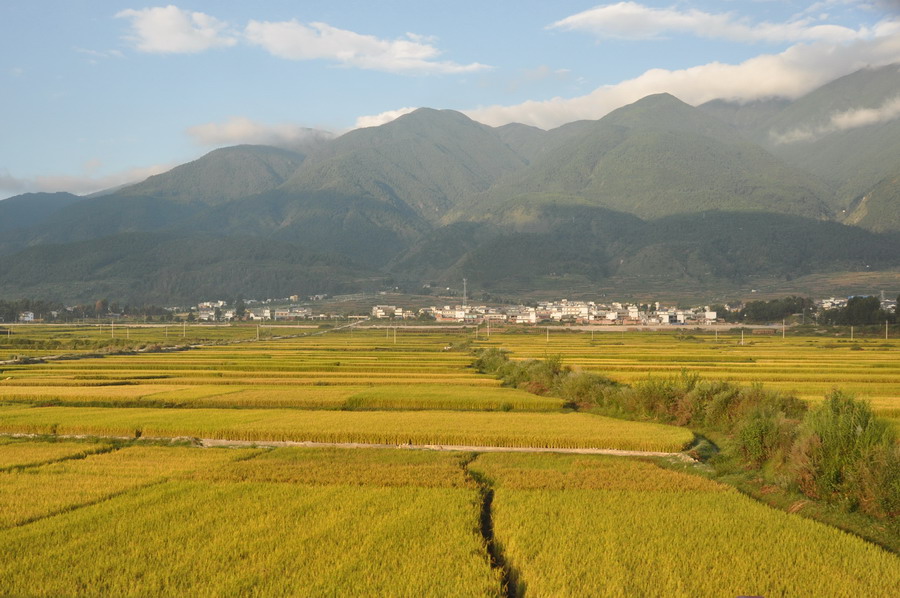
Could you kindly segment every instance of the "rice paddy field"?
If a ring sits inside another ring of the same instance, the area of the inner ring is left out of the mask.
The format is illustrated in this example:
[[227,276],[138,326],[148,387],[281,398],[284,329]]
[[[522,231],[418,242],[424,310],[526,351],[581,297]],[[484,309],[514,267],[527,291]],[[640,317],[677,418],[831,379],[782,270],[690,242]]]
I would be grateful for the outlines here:
[[[217,327],[216,338],[198,339],[192,349],[0,364],[0,595],[29,596],[293,595],[478,596],[739,596],[891,596],[900,584],[899,556],[827,525],[768,508],[724,485],[635,458],[525,453],[449,452],[365,448],[265,448],[266,441],[566,449],[591,448],[678,452],[694,439],[685,428],[612,419],[573,410],[560,400],[509,388],[471,368],[474,348],[501,347],[516,360],[561,355],[563,363],[626,382],[689,371],[704,377],[781,388],[814,402],[835,386],[858,394],[900,425],[900,341],[761,337],[719,334],[568,332],[561,329],[480,333],[434,329],[303,331],[256,339],[256,328]],[[246,448],[196,448],[195,437],[260,443]],[[54,332],[29,325],[46,343]]]
[[513,358],[542,358],[559,354],[565,364],[602,374],[621,382],[630,383],[648,376],[672,376],[685,370],[705,378],[731,381],[744,385],[760,383],[766,387],[794,393],[805,400],[818,401],[833,388],[839,388],[871,402],[877,413],[900,423],[900,339],[842,339],[785,335],[758,336],[746,333],[742,343],[740,332],[698,332],[694,331],[650,332],[571,331],[551,327],[549,336],[544,328],[492,335],[478,342],[479,346],[499,347],[511,352]]
[[[807,596],[891,596],[900,582],[899,557],[828,526],[764,507],[727,486],[630,458],[586,455],[482,454],[385,449],[295,448],[266,449],[123,445],[81,442],[88,454],[76,457],[64,443],[16,438],[0,444],[4,462],[20,461],[20,466],[0,473],[0,594],[18,596],[223,596],[673,596],[724,595]],[[28,456],[7,451],[30,444],[36,452],[58,443],[58,461],[30,465]]]
[[483,454],[469,466],[491,480],[496,488],[492,505],[495,536],[522,591],[531,596],[892,596],[900,584],[900,558],[836,529],[763,506],[724,485],[654,467],[647,463],[597,456]]

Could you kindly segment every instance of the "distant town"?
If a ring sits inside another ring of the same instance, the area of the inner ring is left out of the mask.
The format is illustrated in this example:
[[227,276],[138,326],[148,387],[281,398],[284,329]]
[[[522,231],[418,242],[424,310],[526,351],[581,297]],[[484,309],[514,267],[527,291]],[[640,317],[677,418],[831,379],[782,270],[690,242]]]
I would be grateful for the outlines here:
[[[382,320],[425,320],[440,323],[458,323],[476,325],[488,323],[534,325],[545,322],[603,326],[692,325],[708,325],[727,322],[729,314],[739,312],[745,304],[720,305],[716,306],[707,305],[684,308],[663,305],[658,302],[647,304],[615,302],[604,303],[560,299],[553,301],[539,302],[535,305],[506,305],[492,306],[466,303],[410,309],[396,305],[378,304],[372,306],[368,314],[360,313],[352,317]],[[196,307],[196,320],[206,322],[242,319],[259,321],[323,320],[335,318],[334,313],[323,313],[308,305],[301,305],[299,296],[288,297],[289,303],[277,306],[259,305],[250,300],[240,315],[237,308],[222,300],[199,303]],[[812,313],[846,308],[849,298],[830,298],[815,301]],[[888,313],[895,313],[897,300],[882,297],[879,302],[881,309]],[[327,299],[327,295],[309,296],[309,301],[321,301]],[[349,299],[361,300],[364,296],[353,296]]]
[[863,302],[869,324],[884,322],[885,317],[895,322],[897,311],[897,299],[890,299],[882,292],[880,296],[834,297],[815,300],[792,297],[774,300],[711,304],[690,307],[667,305],[661,303],[601,302],[562,299],[525,304],[502,304],[470,303],[464,297],[461,303],[437,305],[415,308],[385,302],[372,304],[389,293],[374,294],[294,296],[261,301],[250,299],[204,301],[189,307],[152,308],[152,313],[99,301],[88,314],[85,306],[59,308],[38,313],[28,310],[8,312],[0,321],[27,323],[43,321],[72,321],[95,318],[112,319],[125,318],[149,321],[225,322],[244,321],[288,321],[344,319],[391,321],[423,321],[436,323],[518,325],[558,324],[598,326],[703,326],[744,321],[777,322],[795,315],[794,322],[853,323],[839,321],[834,316],[842,311],[858,311]]

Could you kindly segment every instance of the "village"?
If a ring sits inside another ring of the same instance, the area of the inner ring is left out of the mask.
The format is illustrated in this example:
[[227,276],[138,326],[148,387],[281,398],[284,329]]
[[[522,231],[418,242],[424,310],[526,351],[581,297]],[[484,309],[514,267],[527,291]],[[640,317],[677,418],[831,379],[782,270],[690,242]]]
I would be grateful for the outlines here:
[[[408,321],[471,325],[492,324],[528,325],[555,324],[590,326],[706,326],[735,321],[733,316],[742,310],[744,303],[680,307],[663,305],[659,302],[644,304],[614,301],[607,303],[563,299],[526,304],[492,305],[468,303],[464,298],[461,304],[413,308],[388,304],[375,304],[370,309],[362,308],[337,310],[317,307],[317,303],[330,300],[335,303],[354,301],[357,306],[379,295],[358,294],[332,297],[323,294],[306,297],[295,295],[281,299],[224,301],[204,301],[188,308],[178,307],[165,308],[167,314],[164,320],[183,320],[201,322],[330,320],[334,319]],[[831,297],[814,301],[809,315],[846,308],[849,298]],[[41,314],[25,311],[18,314],[17,322],[26,323],[59,319],[64,314],[56,312]],[[883,292],[879,303],[884,313],[895,313],[897,300],[886,299]],[[125,314],[109,311],[103,318],[122,318]]]
[[717,313],[707,306],[690,309],[677,309],[673,307],[664,307],[657,303],[652,306],[641,306],[616,302],[608,304],[561,299],[557,301],[541,302],[535,306],[517,305],[491,307],[484,305],[461,305],[424,308],[416,312],[389,305],[377,305],[372,308],[371,317],[377,319],[389,318],[398,319],[432,319],[437,322],[449,322],[475,324],[488,322],[532,325],[547,321],[572,324],[609,326],[622,325],[686,324],[712,324],[717,322]]

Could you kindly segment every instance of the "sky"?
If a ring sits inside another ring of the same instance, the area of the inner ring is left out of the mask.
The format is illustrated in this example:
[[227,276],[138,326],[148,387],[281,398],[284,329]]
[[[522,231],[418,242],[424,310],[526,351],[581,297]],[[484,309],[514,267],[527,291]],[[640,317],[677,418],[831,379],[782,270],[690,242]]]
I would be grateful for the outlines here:
[[177,0],[177,5],[103,0],[3,0],[0,4],[0,199],[31,191],[66,191],[82,194],[141,180],[220,147],[245,143],[291,145],[322,129],[338,135],[358,127],[377,126],[418,107],[458,110],[491,127],[517,121],[547,129],[580,119],[595,119],[651,93],[668,92],[693,105],[721,97],[744,102],[774,96],[796,98],[829,81],[862,68],[900,62],[900,0],[717,0],[650,0],[609,3],[533,0],[384,0],[380,2],[349,0]]

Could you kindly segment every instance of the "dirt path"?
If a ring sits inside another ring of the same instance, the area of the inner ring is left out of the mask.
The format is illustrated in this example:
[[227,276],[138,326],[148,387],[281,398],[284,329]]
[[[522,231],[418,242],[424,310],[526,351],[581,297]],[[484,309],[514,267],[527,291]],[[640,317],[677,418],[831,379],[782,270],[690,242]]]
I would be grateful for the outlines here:
[[582,454],[639,457],[674,457],[689,461],[694,461],[690,457],[683,453],[644,451],[592,448],[562,448],[483,446],[473,445],[405,444],[400,445],[388,444],[353,443],[334,443],[299,441],[246,441],[215,439],[199,439],[200,445],[207,448],[218,447],[304,447],[322,448],[326,447],[364,449],[387,449],[474,452],[560,453],[565,454]]
[[[510,447],[496,446],[426,444],[405,444],[401,445],[368,443],[336,443],[301,441],[247,441],[223,439],[176,437],[141,437],[139,440],[157,442],[192,442],[204,448],[227,447],[243,448],[248,447],[279,448],[284,447],[375,449],[424,450],[440,451],[479,452],[556,453],[567,454],[605,455],[633,457],[672,457],[688,462],[695,461],[685,453],[623,450],[617,449],[583,448]],[[62,435],[53,435],[58,439],[79,439],[84,440],[93,438],[126,441],[137,440],[132,436]],[[0,433],[0,437],[39,438],[45,435],[20,433]]]

